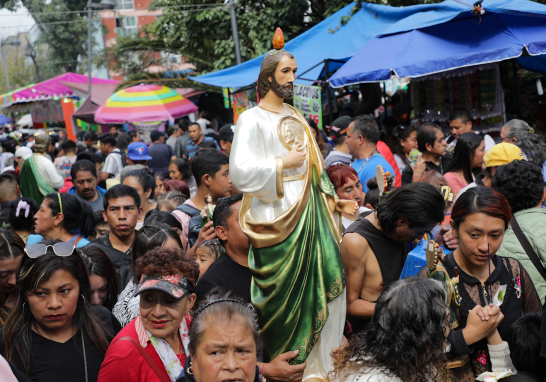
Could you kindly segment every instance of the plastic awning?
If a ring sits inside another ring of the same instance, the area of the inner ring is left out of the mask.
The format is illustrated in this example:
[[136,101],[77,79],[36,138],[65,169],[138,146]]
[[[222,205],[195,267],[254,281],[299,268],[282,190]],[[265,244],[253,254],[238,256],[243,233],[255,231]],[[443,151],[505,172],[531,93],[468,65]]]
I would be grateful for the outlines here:
[[[390,79],[393,74],[399,77],[417,77],[464,67],[516,58],[523,55],[538,56],[546,53],[546,6],[525,0],[486,0],[482,3],[486,13],[480,17],[472,15],[471,8],[455,1],[449,0],[435,6],[433,11],[419,12],[391,26],[367,44],[330,78],[331,86],[338,87],[365,82],[376,82]],[[533,61],[543,61],[542,57],[527,57],[529,67]]]

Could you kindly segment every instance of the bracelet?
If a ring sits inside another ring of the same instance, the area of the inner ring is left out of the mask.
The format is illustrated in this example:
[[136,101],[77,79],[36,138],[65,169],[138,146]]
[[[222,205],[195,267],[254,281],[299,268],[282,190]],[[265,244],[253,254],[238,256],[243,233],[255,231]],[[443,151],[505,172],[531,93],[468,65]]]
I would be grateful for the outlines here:
[[261,375],[264,376],[263,372],[264,372],[265,365],[265,361],[262,365]]

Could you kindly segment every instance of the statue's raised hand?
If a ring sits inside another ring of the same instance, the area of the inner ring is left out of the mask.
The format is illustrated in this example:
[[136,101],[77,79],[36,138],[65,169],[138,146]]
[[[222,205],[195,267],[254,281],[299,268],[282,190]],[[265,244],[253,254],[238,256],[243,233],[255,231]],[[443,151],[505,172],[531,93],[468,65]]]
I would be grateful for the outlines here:
[[358,203],[352,200],[338,199],[336,199],[336,210],[342,213],[350,215],[354,215],[358,210],[359,208]]
[[299,168],[303,165],[306,159],[307,155],[305,152],[301,152],[299,151],[295,148],[293,148],[286,157],[282,158],[283,160],[283,169]]

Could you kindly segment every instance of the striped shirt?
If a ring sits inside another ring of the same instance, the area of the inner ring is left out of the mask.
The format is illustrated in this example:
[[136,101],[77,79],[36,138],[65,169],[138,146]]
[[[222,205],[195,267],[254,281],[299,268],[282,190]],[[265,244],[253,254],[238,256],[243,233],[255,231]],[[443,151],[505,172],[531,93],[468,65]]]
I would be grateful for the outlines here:
[[114,176],[118,175],[123,167],[122,162],[121,154],[120,150],[116,147],[106,158],[102,171],[111,175]]
[[76,154],[73,156],[62,156],[55,159],[54,163],[56,168],[60,171],[66,174],[66,177],[70,177],[71,169],[77,158]]

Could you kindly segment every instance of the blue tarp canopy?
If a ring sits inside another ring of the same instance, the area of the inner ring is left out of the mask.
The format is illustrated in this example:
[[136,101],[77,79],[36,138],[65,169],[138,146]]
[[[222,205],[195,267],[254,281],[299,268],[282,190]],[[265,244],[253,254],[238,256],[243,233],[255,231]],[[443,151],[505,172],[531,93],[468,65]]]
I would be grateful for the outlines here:
[[[355,3],[343,8],[325,20],[285,44],[285,49],[295,55],[298,66],[298,75],[303,73],[302,78],[314,80],[324,77],[324,60],[331,59],[346,61],[358,52],[361,48],[375,37],[397,22],[421,10],[434,9],[432,5],[421,5],[401,8],[363,3],[361,10],[354,15],[346,25],[340,26],[342,16],[349,16]],[[188,77],[192,80],[210,85],[221,87],[242,87],[252,84],[257,81],[262,60],[264,55],[232,67],[196,77]],[[339,67],[335,62],[331,62],[329,66],[331,72]],[[272,29],[270,38],[273,38],[274,31]]]
[[[336,87],[365,82],[376,82],[390,79],[392,74],[402,77],[416,77],[463,67],[500,61],[519,57],[523,54],[533,56],[546,54],[546,6],[526,0],[486,0],[482,3],[486,13],[481,18],[473,15],[470,7],[452,0],[447,0],[430,10],[416,13],[392,25],[367,44],[330,78],[331,86]],[[528,67],[533,63],[534,57],[527,57]],[[540,65],[541,58],[536,58],[535,64]]]
[[12,123],[13,121],[12,119],[4,115],[0,115],[0,125],[3,125],[7,123]]

